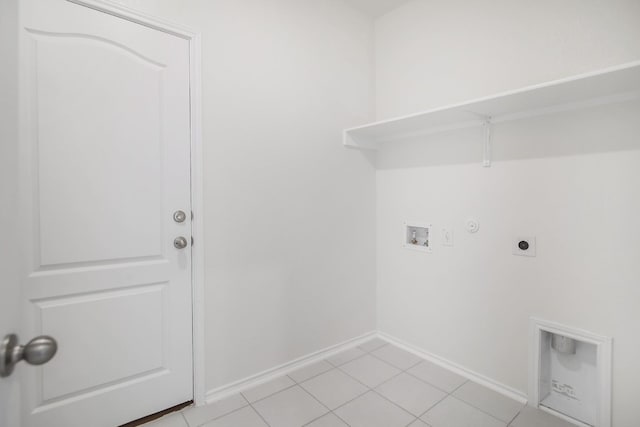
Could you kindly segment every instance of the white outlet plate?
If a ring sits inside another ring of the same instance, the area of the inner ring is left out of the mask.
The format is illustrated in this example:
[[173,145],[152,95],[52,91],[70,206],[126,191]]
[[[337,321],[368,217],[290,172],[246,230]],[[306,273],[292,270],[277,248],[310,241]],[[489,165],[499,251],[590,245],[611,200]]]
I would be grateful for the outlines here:
[[[536,255],[536,237],[530,236],[516,236],[512,241],[512,251],[513,255],[533,257],[537,256]],[[528,248],[524,250],[520,248],[520,242],[527,242]]]
[[454,241],[453,230],[452,228],[442,228],[442,245],[451,247],[454,245]]

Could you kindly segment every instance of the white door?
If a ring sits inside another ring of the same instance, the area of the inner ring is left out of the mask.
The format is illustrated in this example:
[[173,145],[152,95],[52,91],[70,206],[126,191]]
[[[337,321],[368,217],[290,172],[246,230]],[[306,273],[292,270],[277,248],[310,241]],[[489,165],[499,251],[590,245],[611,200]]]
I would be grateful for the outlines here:
[[[42,334],[56,338],[59,350],[52,361],[40,367],[20,366],[23,376],[23,425],[36,427],[115,426],[184,402],[193,398],[192,354],[189,48],[189,42],[175,35],[64,0],[24,0],[20,2],[21,102],[20,183],[23,255],[22,293],[24,320],[22,342]],[[187,247],[175,248],[174,238],[184,236]],[[182,223],[173,218],[178,209],[187,215]]]
[[[19,237],[16,227],[18,198],[17,185],[18,165],[17,83],[18,77],[17,20],[18,0],[0,0],[0,210],[0,304],[0,341],[7,334],[22,332],[20,326],[20,316],[19,257],[19,249],[17,244]],[[20,426],[20,391],[19,376],[15,375],[7,378],[0,378],[0,427]]]

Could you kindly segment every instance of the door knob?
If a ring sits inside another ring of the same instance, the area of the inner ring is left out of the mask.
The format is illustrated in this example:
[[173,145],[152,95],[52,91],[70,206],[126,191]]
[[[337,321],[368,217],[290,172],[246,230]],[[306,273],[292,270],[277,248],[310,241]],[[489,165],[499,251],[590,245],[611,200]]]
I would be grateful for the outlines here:
[[0,377],[7,377],[12,373],[14,368],[17,363],[23,360],[32,365],[41,365],[51,360],[57,352],[57,342],[51,336],[40,336],[33,339],[25,345],[19,345],[18,336],[14,334],[10,334],[5,336],[0,345]]
[[178,223],[183,223],[186,219],[186,214],[184,211],[180,210],[174,212],[173,217],[174,221]]
[[174,238],[174,247],[178,249],[182,249],[186,248],[188,243],[186,238],[182,236],[181,236]]

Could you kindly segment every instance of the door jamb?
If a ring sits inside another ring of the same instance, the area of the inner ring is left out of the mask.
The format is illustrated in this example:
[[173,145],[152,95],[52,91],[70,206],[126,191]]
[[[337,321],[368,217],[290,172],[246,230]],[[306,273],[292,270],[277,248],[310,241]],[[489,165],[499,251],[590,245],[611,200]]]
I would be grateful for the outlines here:
[[205,371],[204,296],[204,281],[203,184],[202,142],[201,81],[201,38],[199,33],[152,16],[121,5],[109,0],[67,0],[67,1],[102,12],[179,37],[188,41],[190,49],[190,125],[191,167],[190,174],[191,182],[192,234],[193,238],[192,253],[192,293],[193,379],[193,399],[196,406],[206,405]]

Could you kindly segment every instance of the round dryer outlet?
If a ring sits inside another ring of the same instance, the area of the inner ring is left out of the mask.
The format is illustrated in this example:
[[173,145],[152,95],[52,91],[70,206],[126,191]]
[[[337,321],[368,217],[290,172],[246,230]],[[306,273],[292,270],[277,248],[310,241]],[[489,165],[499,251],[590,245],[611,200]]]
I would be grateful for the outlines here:
[[476,233],[479,229],[479,223],[476,219],[470,218],[466,220],[466,228],[469,233]]

